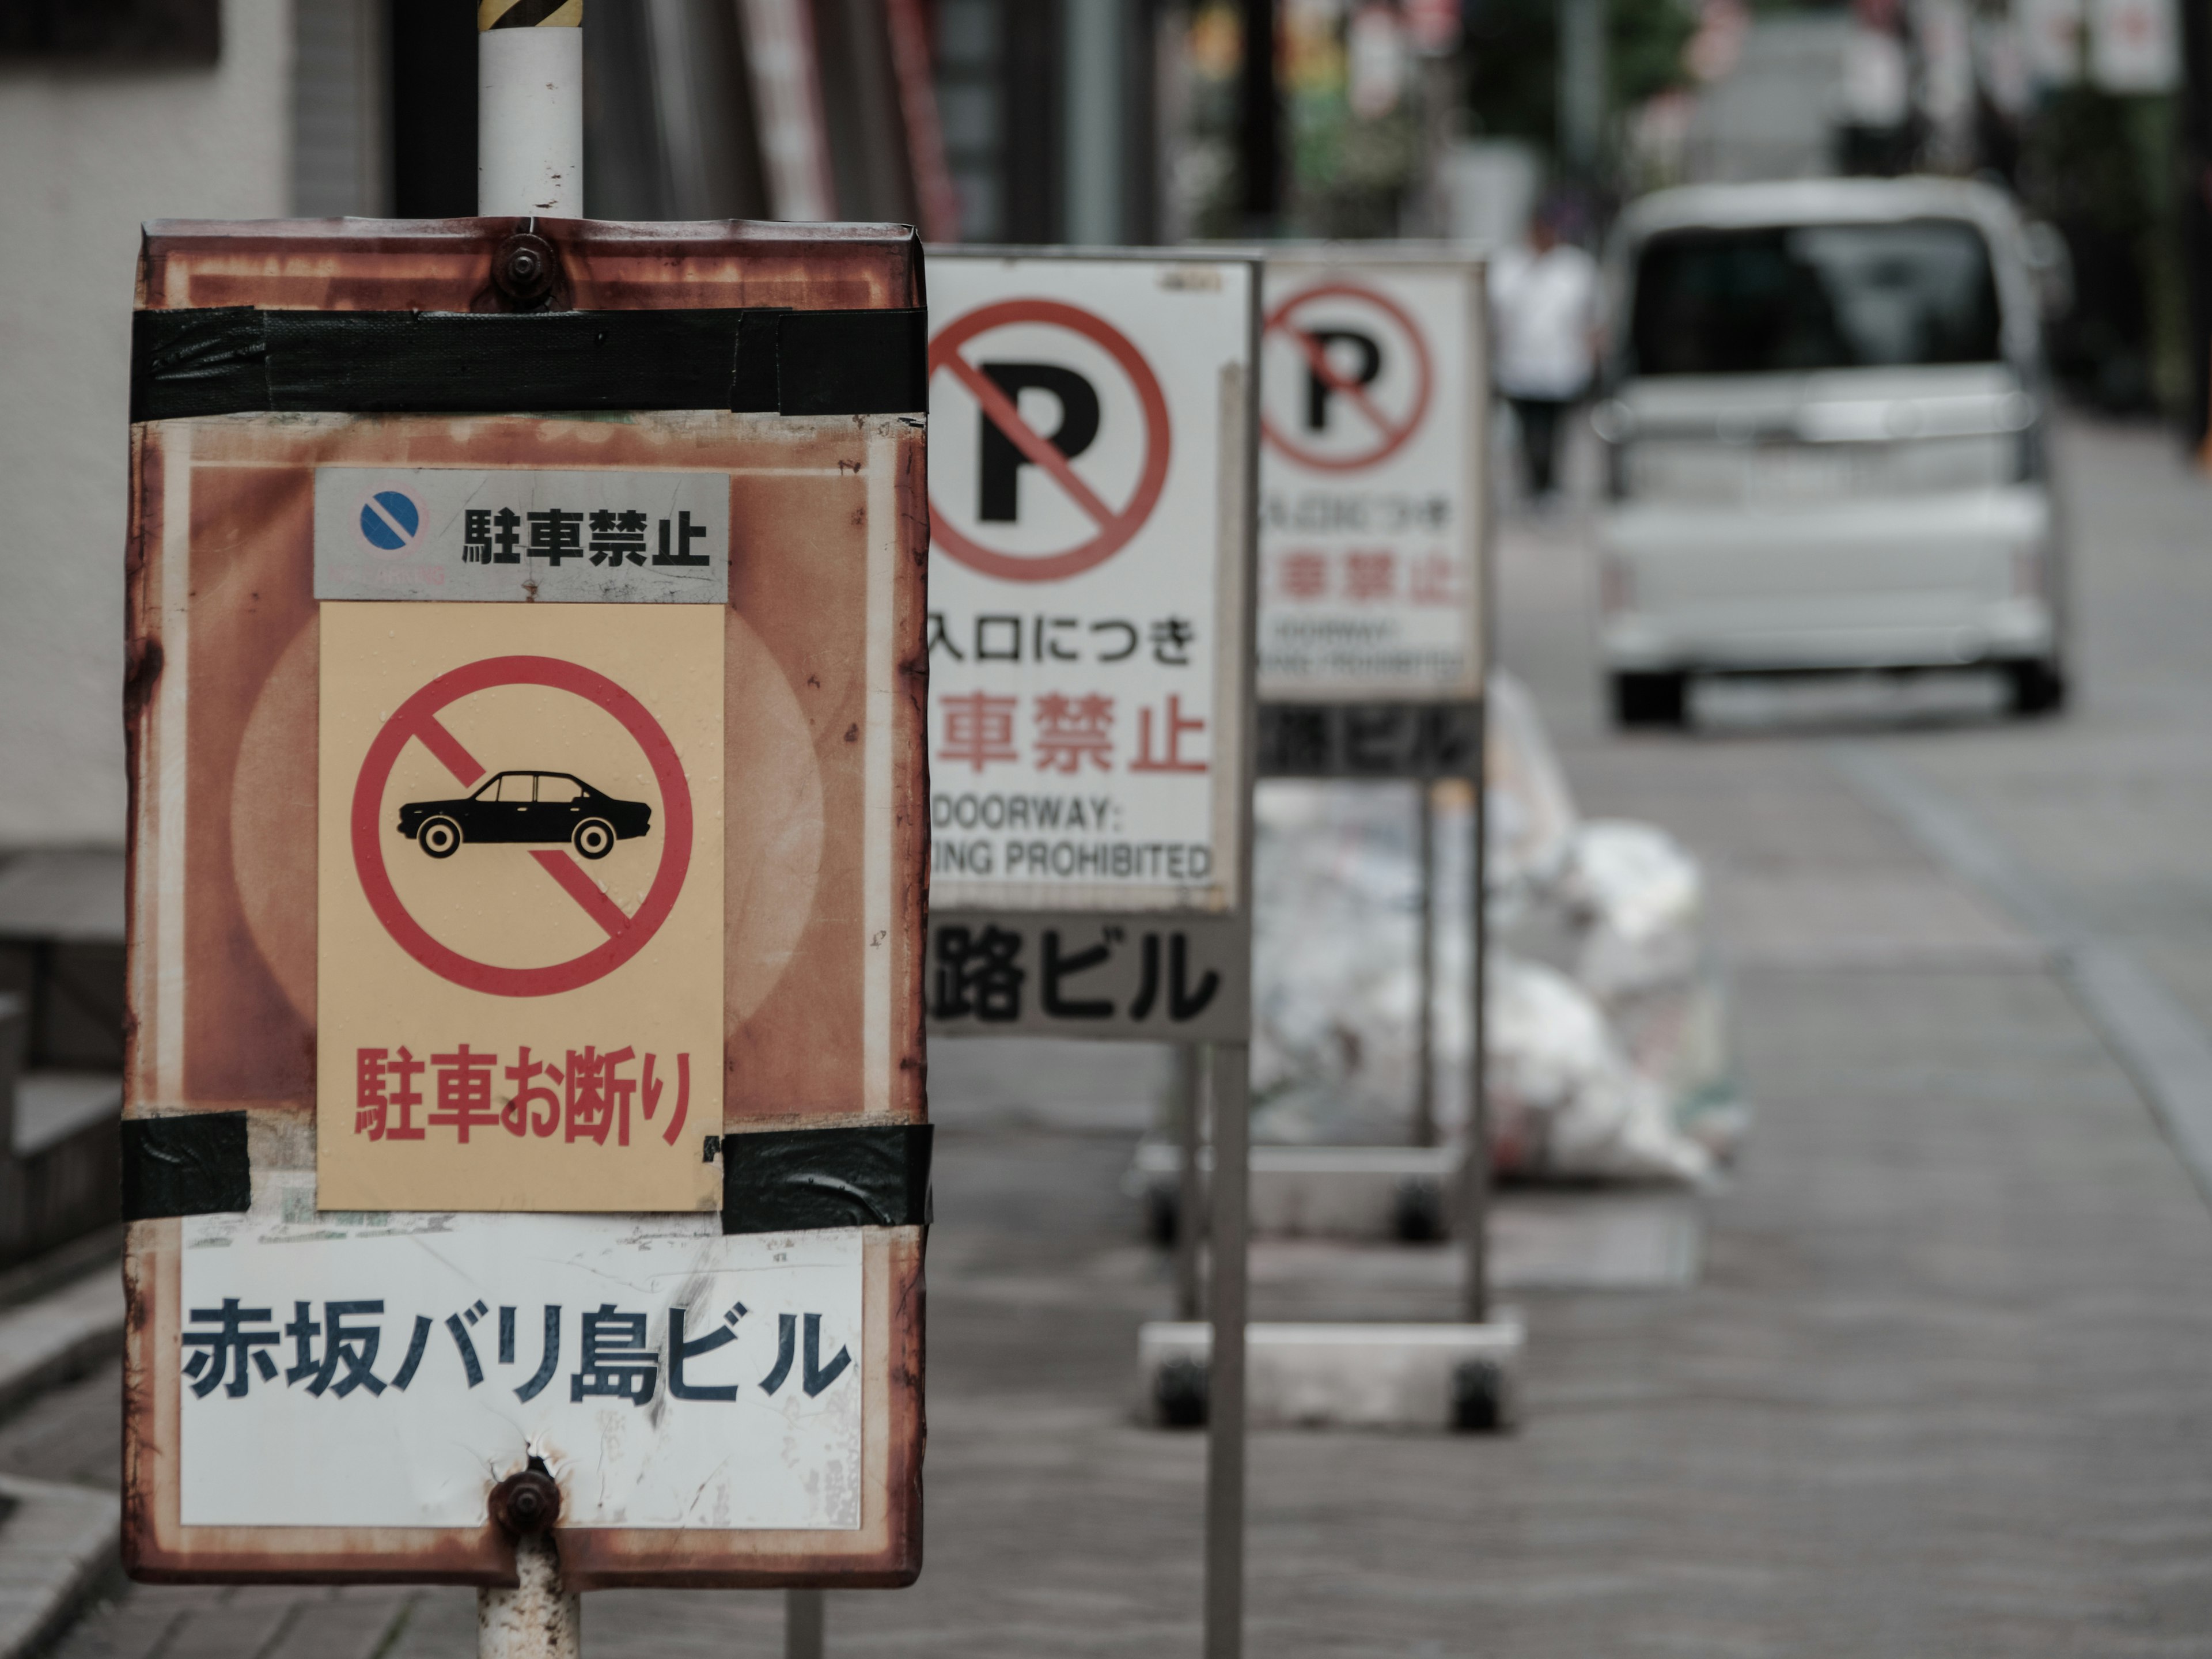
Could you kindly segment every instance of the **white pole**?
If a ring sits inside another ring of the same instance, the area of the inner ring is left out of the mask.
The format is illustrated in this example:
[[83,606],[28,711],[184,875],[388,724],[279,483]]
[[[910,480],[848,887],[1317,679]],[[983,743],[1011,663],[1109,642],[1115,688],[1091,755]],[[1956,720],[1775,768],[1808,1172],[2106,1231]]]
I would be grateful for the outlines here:
[[583,0],[478,0],[478,211],[481,216],[580,217],[583,211]]
[[[580,217],[582,211],[582,0],[478,0],[478,213],[484,216]],[[518,1587],[480,1589],[478,1598],[478,1659],[580,1659],[580,1602],[563,1584],[555,1542],[546,1532],[560,1507],[556,1492],[514,1530]],[[513,1477],[495,1492],[543,1474],[542,1464],[532,1475]]]
[[478,1659],[580,1659],[580,1611],[579,1596],[564,1593],[554,1544],[550,1535],[537,1534],[518,1537],[515,1544],[519,1584],[514,1589],[480,1589],[478,1601]]

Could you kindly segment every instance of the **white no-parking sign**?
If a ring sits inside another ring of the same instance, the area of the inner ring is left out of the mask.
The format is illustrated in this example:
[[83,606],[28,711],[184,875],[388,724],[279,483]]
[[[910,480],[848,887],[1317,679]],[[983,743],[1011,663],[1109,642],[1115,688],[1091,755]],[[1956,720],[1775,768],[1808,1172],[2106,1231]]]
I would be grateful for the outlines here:
[[1444,702],[1479,698],[1482,676],[1486,380],[1481,263],[1469,258],[1425,256],[1342,258],[1322,249],[1268,256],[1261,378],[1262,418],[1259,691],[1267,703]]
[[1248,394],[1258,272],[1252,259],[932,255],[929,653],[933,909],[1229,909],[1239,878],[1248,545]]

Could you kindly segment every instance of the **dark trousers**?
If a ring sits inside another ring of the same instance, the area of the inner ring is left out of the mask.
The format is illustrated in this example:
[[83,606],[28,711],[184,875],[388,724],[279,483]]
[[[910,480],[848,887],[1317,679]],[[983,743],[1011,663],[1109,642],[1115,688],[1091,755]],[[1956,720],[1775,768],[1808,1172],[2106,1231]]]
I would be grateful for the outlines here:
[[1574,406],[1573,400],[1514,397],[1510,399],[1518,427],[1524,489],[1529,498],[1543,498],[1555,491],[1559,428],[1566,415]]

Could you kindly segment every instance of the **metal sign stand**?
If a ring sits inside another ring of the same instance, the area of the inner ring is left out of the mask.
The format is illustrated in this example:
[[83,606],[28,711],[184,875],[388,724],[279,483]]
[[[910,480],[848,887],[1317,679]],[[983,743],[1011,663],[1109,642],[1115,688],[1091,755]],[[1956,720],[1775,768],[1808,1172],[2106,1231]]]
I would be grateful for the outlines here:
[[[1340,615],[1376,627],[1367,605],[1405,596],[1389,561],[1414,561],[1427,537],[1459,536],[1474,627],[1463,641],[1465,676],[1455,686],[1431,685],[1345,661],[1263,626],[1263,648],[1282,660],[1262,664],[1261,775],[1412,784],[1415,793],[1419,984],[1410,1139],[1423,1148],[1438,1145],[1435,998],[1437,984],[1437,784],[1458,778],[1472,791],[1466,1129],[1462,1153],[1441,1196],[1462,1242],[1464,1274],[1459,1310],[1470,1345],[1448,1381],[1455,1427],[1497,1429],[1510,1421],[1520,1330],[1511,1319],[1494,1328],[1489,1262],[1490,1139],[1485,1085],[1486,1027],[1484,674],[1490,625],[1486,428],[1488,396],[1480,275],[1449,249],[1285,250],[1270,256],[1269,338],[1279,349],[1266,374],[1279,376],[1288,363],[1309,387],[1300,421],[1280,401],[1287,380],[1262,383],[1271,471],[1266,476],[1270,592],[1301,617]],[[1345,551],[1345,586],[1332,588],[1331,507],[1351,522],[1381,501],[1427,532],[1402,534],[1399,551]],[[1450,279],[1467,297],[1458,330],[1435,331],[1435,289],[1419,301],[1415,284]],[[1356,406],[1353,447],[1328,435],[1322,409]],[[1327,331],[1301,335],[1301,321],[1318,308]],[[1439,418],[1455,435],[1443,455],[1433,447]],[[1434,636],[1407,635],[1405,647],[1437,648]],[[1385,362],[1396,365],[1389,397],[1380,377]],[[1364,348],[1332,359],[1333,343]],[[1461,502],[1450,520],[1440,516],[1455,493]],[[1401,1212],[1400,1226],[1430,1218]],[[1281,1340],[1267,1327],[1254,1340]]]
[[[945,650],[931,695],[971,721],[994,709],[1009,722],[994,759],[974,754],[975,779],[943,769],[933,781],[939,896],[932,915],[933,1036],[1042,1035],[1175,1044],[1170,1109],[1181,1154],[1174,1233],[1174,1301],[1179,1322],[1211,1317],[1211,1347],[1200,1364],[1208,1435],[1203,1631],[1206,1659],[1241,1655],[1243,1583],[1247,1166],[1249,1014],[1254,514],[1257,429],[1251,391],[1257,347],[1259,270],[1249,256],[957,250],[933,257],[933,375],[965,385],[1006,450],[979,438],[972,463],[948,416],[933,459],[933,647]],[[1109,832],[1132,848],[1179,842],[1212,861],[1173,875],[1179,892],[1105,881],[1048,884],[1036,878],[1045,839],[994,840],[986,764],[1015,764],[1012,723],[1027,695],[1041,704],[1121,711],[1110,754],[1102,731],[1094,789],[1120,785],[1121,771],[1210,773],[1206,829],[1133,822]],[[1141,584],[1088,575],[1130,540],[1158,572],[1162,523],[1204,524],[1210,514],[1218,536],[1212,598],[1184,617],[1158,617]],[[1047,555],[1020,541],[1022,501],[1049,501],[1058,489],[1104,527],[1093,538]],[[1126,441],[1140,413],[1146,459],[1121,505],[1066,464],[1099,448],[1097,477],[1115,477],[1111,446]],[[1175,730],[1201,731],[1189,700],[1197,672],[1209,675],[1209,759],[1164,768],[1156,744]],[[1068,441],[1025,427],[1017,393],[1028,385],[1058,399]],[[1241,295],[1242,350],[1218,353],[1224,294]],[[1125,661],[1151,676],[1085,679],[1085,670]],[[1056,677],[1034,684],[984,663],[1027,664]],[[1212,447],[1169,471],[1170,430],[1176,443]],[[1000,362],[969,361],[977,341],[998,333]],[[989,963],[1001,974],[996,992],[963,988]],[[1137,392],[1115,417],[1106,401],[1126,380]],[[1016,453],[1034,471],[1018,495],[1011,483]],[[1210,1182],[1201,1156],[1210,1115],[1213,1154]],[[972,523],[963,517],[963,492],[979,492]],[[994,464],[1004,491],[984,501]]]

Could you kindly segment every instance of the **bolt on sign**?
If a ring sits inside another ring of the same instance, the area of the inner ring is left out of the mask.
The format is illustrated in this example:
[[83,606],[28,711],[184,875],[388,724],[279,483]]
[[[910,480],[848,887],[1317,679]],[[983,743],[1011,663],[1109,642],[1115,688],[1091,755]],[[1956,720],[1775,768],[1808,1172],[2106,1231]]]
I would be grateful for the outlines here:
[[947,251],[932,254],[929,679],[933,915],[927,1012],[939,1032],[1037,1031],[1156,1041],[1243,1040],[1249,1024],[1249,933],[1243,919],[1249,766],[1253,349],[1258,318],[1258,264],[1243,257],[1010,255]]
[[1425,252],[1364,251],[1354,259],[1318,248],[1271,253],[1267,260],[1262,343],[1258,687],[1261,702],[1259,769],[1263,775],[1407,776],[1467,774],[1477,765],[1485,647],[1488,375],[1483,267],[1479,260]]
[[487,1515],[496,1484],[537,1467],[559,1488],[559,1558],[569,1586],[908,1583],[919,1569],[920,1275],[929,1152],[923,1098],[925,334],[919,245],[901,228],[607,225],[543,220],[155,225],[146,233],[135,323],[128,719],[132,747],[131,1042],[123,1139],[130,1322],[125,1550],[139,1577],[513,1583],[513,1544]]

